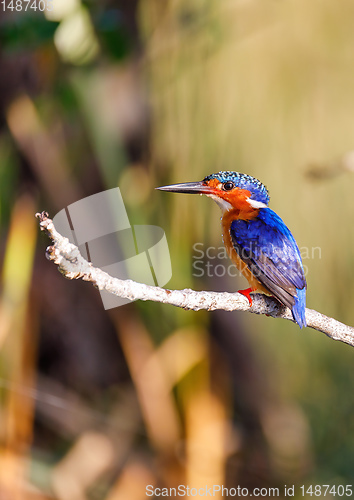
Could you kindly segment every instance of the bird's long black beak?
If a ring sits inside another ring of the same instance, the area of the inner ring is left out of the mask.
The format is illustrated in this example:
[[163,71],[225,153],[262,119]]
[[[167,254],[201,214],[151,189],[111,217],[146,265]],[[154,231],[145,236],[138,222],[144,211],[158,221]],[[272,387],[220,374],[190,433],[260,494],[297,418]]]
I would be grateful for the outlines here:
[[179,193],[194,194],[212,194],[212,189],[202,181],[197,182],[192,182],[176,184],[166,186],[158,187],[156,189],[164,191]]

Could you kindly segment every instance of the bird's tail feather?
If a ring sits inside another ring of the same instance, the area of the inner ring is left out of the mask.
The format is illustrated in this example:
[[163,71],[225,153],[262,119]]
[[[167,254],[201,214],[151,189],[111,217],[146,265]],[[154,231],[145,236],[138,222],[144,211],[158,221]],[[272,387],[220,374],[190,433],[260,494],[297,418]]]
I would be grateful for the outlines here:
[[307,326],[305,315],[306,303],[306,288],[300,289],[302,290],[297,289],[297,295],[295,298],[295,303],[293,307],[292,308],[292,314],[294,319],[298,325],[302,328]]

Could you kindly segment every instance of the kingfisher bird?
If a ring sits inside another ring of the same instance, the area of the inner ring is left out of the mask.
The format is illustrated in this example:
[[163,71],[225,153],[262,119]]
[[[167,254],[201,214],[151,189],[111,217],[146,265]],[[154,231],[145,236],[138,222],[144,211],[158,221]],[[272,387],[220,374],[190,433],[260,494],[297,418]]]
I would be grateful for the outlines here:
[[307,326],[305,315],[307,286],[300,252],[297,244],[292,234],[281,218],[268,206],[270,198],[267,188],[258,179],[246,174],[230,171],[221,171],[205,177],[202,181],[177,184],[159,187],[157,189],[168,192],[203,194],[211,198],[218,204],[222,211],[221,219],[223,239],[228,255],[248,281],[251,288],[238,291],[248,298],[251,306],[252,300],[250,293],[257,291],[273,296],[282,304],[290,308],[295,322],[302,328]]

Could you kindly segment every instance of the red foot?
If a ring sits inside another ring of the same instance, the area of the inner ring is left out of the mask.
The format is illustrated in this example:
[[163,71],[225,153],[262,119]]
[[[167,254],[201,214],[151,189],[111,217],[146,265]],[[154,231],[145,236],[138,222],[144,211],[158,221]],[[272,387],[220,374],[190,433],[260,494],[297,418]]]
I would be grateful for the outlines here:
[[238,290],[238,294],[239,293],[243,295],[248,299],[250,307],[251,307],[253,303],[252,299],[250,295],[250,293],[254,291],[253,288],[247,288],[249,289],[242,290]]

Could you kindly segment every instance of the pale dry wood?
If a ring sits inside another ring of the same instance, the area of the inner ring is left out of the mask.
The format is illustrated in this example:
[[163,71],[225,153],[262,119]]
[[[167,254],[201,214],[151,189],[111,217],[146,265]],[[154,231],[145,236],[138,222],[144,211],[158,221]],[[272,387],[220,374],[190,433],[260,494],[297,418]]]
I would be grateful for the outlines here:
[[[53,242],[53,245],[47,248],[47,258],[58,265],[59,270],[67,279],[82,279],[90,282],[100,290],[104,290],[117,296],[133,300],[154,301],[169,304],[188,310],[212,310],[221,309],[227,311],[246,311],[257,314],[262,314],[276,318],[281,318],[294,321],[290,310],[280,304],[276,299],[260,294],[253,294],[253,306],[249,305],[248,299],[239,293],[196,291],[190,289],[178,290],[170,290],[135,282],[131,280],[122,280],[111,276],[100,269],[95,267],[83,258],[76,246],[70,243],[68,239],[57,232],[52,221],[46,212],[35,214],[40,222],[40,229],[45,231]],[[330,338],[354,346],[354,328],[322,314],[314,310],[306,309],[306,320],[309,327],[326,334]]]

